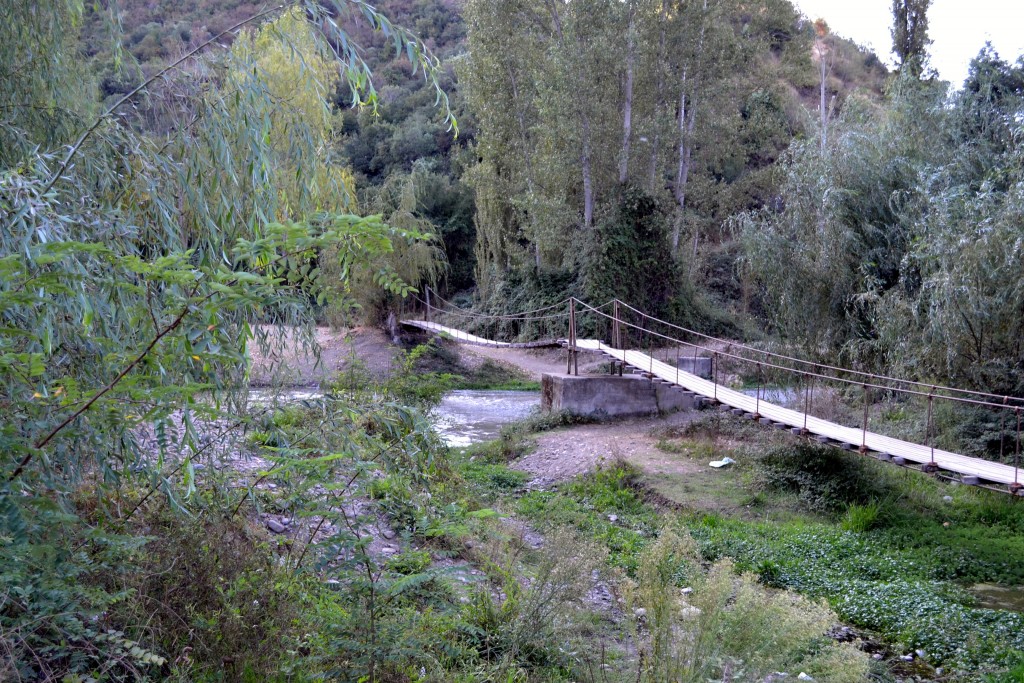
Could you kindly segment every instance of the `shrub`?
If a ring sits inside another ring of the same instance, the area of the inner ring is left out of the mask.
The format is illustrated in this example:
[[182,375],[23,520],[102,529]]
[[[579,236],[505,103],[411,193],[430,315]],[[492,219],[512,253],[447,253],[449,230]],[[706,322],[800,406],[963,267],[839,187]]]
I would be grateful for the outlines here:
[[603,549],[564,530],[552,532],[539,555],[538,560],[525,582],[515,575],[514,559],[507,558],[491,571],[503,577],[503,599],[497,600],[488,590],[478,590],[467,610],[467,619],[480,631],[476,648],[484,657],[493,660],[509,659],[527,664],[545,666],[570,664],[568,643],[573,638],[574,613],[583,607],[583,600],[591,586],[593,573],[603,566],[606,554]]
[[475,461],[465,463],[460,469],[466,480],[484,487],[492,491],[501,492],[511,492],[521,488],[530,476],[524,472],[510,469],[502,465]]
[[[765,590],[751,574],[736,575],[730,559],[717,560],[706,573],[702,570],[697,543],[687,534],[668,529],[644,552],[631,598],[642,610],[647,632],[641,643],[641,668],[637,679],[649,683],[725,680],[742,671],[744,680],[763,680],[775,671],[802,671],[822,681],[862,681],[868,670],[868,658],[851,646],[832,643],[825,638],[826,631],[837,619],[827,607],[791,593]],[[682,582],[693,592],[681,597]]]
[[755,454],[755,467],[757,482],[764,489],[796,494],[802,503],[812,510],[836,514],[850,504],[864,504],[871,500],[883,497],[883,485],[873,476],[860,456],[844,453],[832,447],[801,442],[796,444],[788,441],[775,444]]

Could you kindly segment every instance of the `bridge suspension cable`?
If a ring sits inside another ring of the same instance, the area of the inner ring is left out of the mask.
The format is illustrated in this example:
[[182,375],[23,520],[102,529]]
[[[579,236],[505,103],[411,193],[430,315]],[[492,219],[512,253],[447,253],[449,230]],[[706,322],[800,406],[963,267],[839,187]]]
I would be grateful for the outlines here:
[[[1008,486],[1011,494],[1024,495],[1024,486],[1020,482],[1021,405],[1010,404],[1024,399],[905,380],[805,360],[706,335],[654,317],[616,299],[596,307],[571,297],[557,304],[514,315],[476,313],[462,310],[446,311],[417,298],[427,310],[484,323],[533,322],[567,318],[567,338],[538,342],[499,342],[426,320],[402,320],[403,324],[453,336],[460,342],[506,347],[552,345],[556,341],[569,349],[567,372],[578,374],[578,350],[597,351],[612,357],[618,363],[631,365],[650,377],[699,394],[730,409],[801,434],[816,434],[819,440],[870,453],[904,467],[908,461],[919,464],[924,472],[939,474],[940,470],[957,474],[963,483],[987,486]],[[1016,438],[1012,466],[949,452],[936,447],[935,399],[1001,410],[1000,454],[1005,453],[1005,412],[1013,410],[1016,420]],[[927,418],[923,445],[880,435],[868,430],[872,389],[927,400]],[[856,429],[812,416],[812,387],[816,379],[860,388],[863,394],[862,422]],[[800,412],[771,403],[761,396],[766,369],[799,376],[804,394],[804,410]],[[752,397],[718,382],[721,359],[756,366],[757,379],[756,394]],[[591,314],[610,322],[611,347],[598,339],[578,339],[578,317]],[[676,365],[656,359],[655,339],[676,347]],[[710,355],[712,380],[704,380],[695,373],[698,350]],[[633,330],[648,341],[648,352],[629,350],[623,330]],[[681,371],[679,348],[693,347],[694,373]],[[694,340],[688,341],[650,328],[658,324],[691,336]],[[622,317],[621,310],[640,316],[639,324]],[[725,349],[710,347],[708,342],[725,345]],[[547,313],[566,305],[567,311]],[[758,358],[749,358],[741,352],[758,354]],[[795,363],[796,368],[781,363]],[[453,304],[437,297],[444,304]]]
[[913,380],[902,379],[879,374],[831,365],[790,356],[762,349],[738,342],[726,340],[692,330],[684,327],[655,317],[620,301],[620,305],[646,319],[706,340],[725,344],[731,347],[745,350],[766,357],[770,357],[799,364],[836,372],[841,372],[877,380],[919,387],[931,390],[985,397],[1024,404],[1024,397],[1017,397],[927,383]]

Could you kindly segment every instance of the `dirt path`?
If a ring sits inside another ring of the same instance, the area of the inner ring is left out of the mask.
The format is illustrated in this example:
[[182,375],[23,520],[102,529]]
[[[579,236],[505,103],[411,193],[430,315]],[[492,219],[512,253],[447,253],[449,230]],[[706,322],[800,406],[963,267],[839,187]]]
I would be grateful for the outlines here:
[[[512,465],[532,475],[531,487],[544,488],[568,480],[593,469],[602,463],[623,459],[649,475],[689,475],[697,472],[702,465],[692,460],[660,451],[657,447],[658,439],[651,434],[660,427],[680,426],[693,419],[694,413],[682,412],[659,418],[641,418],[565,428],[537,435],[537,449]],[[516,367],[538,381],[544,373],[565,373],[566,351],[559,349],[510,349],[469,346],[460,346],[465,364],[473,364],[473,358],[486,359]],[[583,353],[579,360],[579,373],[594,374],[602,372],[603,355]]]
[[338,373],[349,367],[353,359],[357,359],[361,368],[376,378],[388,375],[400,349],[392,345],[385,334],[377,328],[361,327],[345,330],[336,330],[326,327],[316,328],[314,340],[320,351],[320,363],[294,331],[267,326],[261,332],[267,334],[274,351],[266,355],[253,343],[250,349],[252,360],[250,385],[255,386],[281,385],[286,386],[316,386],[335,377]]
[[[542,375],[548,373],[566,373],[566,350],[552,348],[536,349],[502,348],[464,345],[460,345],[459,350],[465,359],[474,358],[487,359],[515,367],[526,373],[535,381],[540,381]],[[579,357],[579,373],[584,374],[594,374],[600,371],[600,367],[604,361],[603,354],[581,353]]]
[[660,451],[657,447],[658,438],[652,435],[657,428],[684,425],[695,417],[693,413],[681,412],[662,418],[648,418],[618,421],[610,423],[575,426],[538,435],[536,450],[512,465],[532,475],[531,487],[544,488],[570,479],[593,469],[605,462],[609,463],[619,459],[625,460],[649,475],[687,475],[697,473],[702,466],[693,460]]

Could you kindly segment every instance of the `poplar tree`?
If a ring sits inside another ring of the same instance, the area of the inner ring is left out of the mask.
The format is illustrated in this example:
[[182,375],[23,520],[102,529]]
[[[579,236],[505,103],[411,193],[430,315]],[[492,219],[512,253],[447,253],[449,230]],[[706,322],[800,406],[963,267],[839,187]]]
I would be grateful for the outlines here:
[[931,41],[928,37],[928,23],[927,12],[932,0],[893,0],[892,8],[893,20],[893,27],[891,31],[894,52],[898,60],[898,67],[901,71],[908,69],[915,78],[920,78],[926,66],[928,56],[926,50]]

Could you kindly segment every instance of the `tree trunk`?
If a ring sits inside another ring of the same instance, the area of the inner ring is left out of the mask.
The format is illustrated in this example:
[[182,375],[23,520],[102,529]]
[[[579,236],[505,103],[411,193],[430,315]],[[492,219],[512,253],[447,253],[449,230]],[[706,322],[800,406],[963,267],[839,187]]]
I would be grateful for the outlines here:
[[590,123],[589,118],[585,112],[581,115],[583,130],[581,159],[584,191],[584,226],[588,229],[592,227],[593,220],[594,198],[591,163],[592,159],[590,139]]
[[653,194],[658,190],[658,152],[660,141],[660,113],[664,105],[664,73],[662,69],[667,57],[666,52],[666,29],[665,25],[668,0],[663,0],[659,18],[660,30],[656,85],[657,91],[654,120],[655,124],[652,142],[649,169],[649,191]]
[[[584,190],[584,225],[587,229],[591,228],[593,223],[594,195],[592,171],[591,129],[589,116],[587,112],[586,102],[577,100],[578,106],[577,112],[582,128],[580,161],[581,161]],[[563,52],[566,51],[563,28],[556,0],[548,0],[547,4],[552,20],[559,46]],[[577,89],[577,94],[581,96],[586,89],[578,69],[573,64],[570,76]]]
[[[523,151],[528,191],[531,201],[536,197],[529,143],[522,106],[517,106],[516,113]],[[514,100],[518,103],[520,102],[516,77],[510,64],[508,70]],[[534,256],[536,269],[541,267],[541,254],[537,235],[534,233]],[[530,219],[536,228],[536,219],[533,211],[531,211]]]
[[619,184],[625,184],[628,177],[628,168],[631,140],[633,97],[635,57],[635,9],[633,0],[630,0],[625,82],[624,87],[623,140],[619,166]]
[[[693,66],[694,74],[691,84],[690,102],[687,107],[687,67],[683,68],[679,109],[678,130],[679,135],[677,176],[674,191],[675,197],[679,207],[679,218],[673,227],[672,244],[673,257],[677,255],[685,205],[686,189],[691,162],[696,115],[696,101],[700,86],[699,79],[702,67],[700,60],[703,54],[707,17],[701,16],[701,29],[696,52],[696,62]],[[694,257],[696,253],[699,235],[695,229],[694,238]],[[703,0],[703,11],[707,13],[707,0]]]
[[826,107],[826,88],[827,74],[824,49],[824,42],[820,40],[819,47],[820,77],[820,100],[819,104],[820,112],[820,122],[821,128],[820,143],[821,153],[824,154],[827,146],[827,131],[828,115]]
[[680,219],[675,222],[672,235],[672,252],[674,256],[678,251],[680,236],[682,215],[685,208],[686,188],[689,173],[692,145],[688,134],[693,128],[692,124],[694,115],[691,108],[688,113],[686,98],[686,87],[687,73],[684,68],[682,79],[682,84],[679,102],[677,156],[677,172],[674,187],[674,197],[679,207]]

